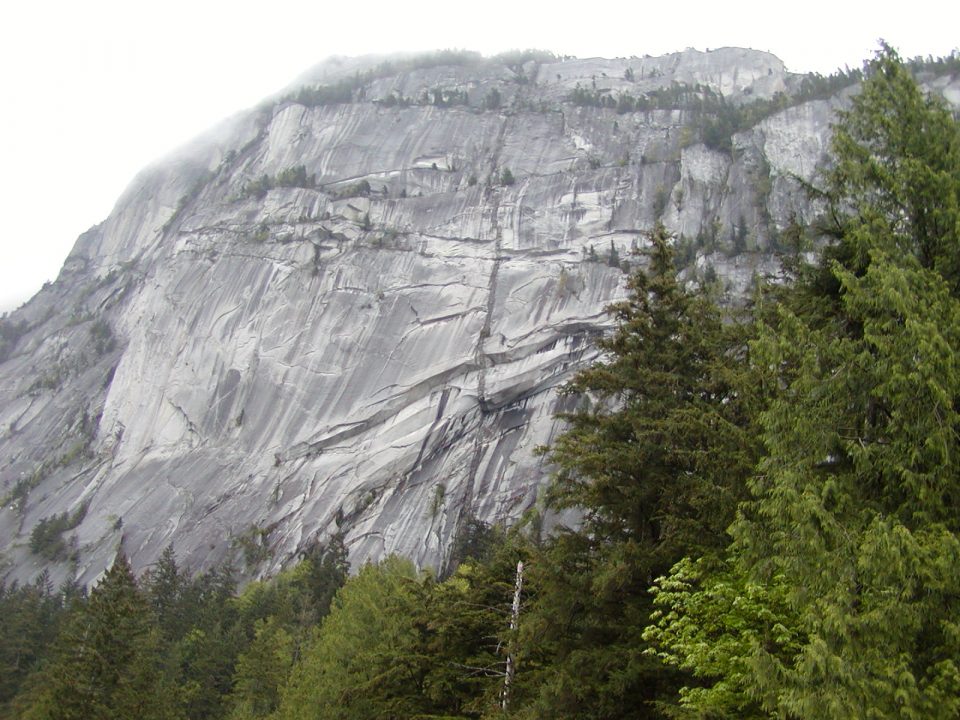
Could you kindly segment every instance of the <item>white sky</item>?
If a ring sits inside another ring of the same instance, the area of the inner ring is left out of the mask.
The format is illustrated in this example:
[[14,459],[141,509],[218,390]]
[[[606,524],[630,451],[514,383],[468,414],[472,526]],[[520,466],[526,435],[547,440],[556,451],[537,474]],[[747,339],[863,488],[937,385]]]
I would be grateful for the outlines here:
[[580,57],[656,55],[692,47],[702,50],[730,45],[769,50],[783,59],[790,70],[828,73],[844,65],[857,68],[883,37],[905,55],[946,55],[960,44],[960,3],[950,0],[901,2],[825,0],[787,3],[729,0],[641,1],[582,4],[517,0],[425,0],[256,0],[163,0],[6,0],[0,16],[0,310],[12,309],[55,276],[78,234],[108,216],[114,202],[138,170],[234,112],[253,105],[327,56],[459,48],[490,54],[517,48],[537,48]]

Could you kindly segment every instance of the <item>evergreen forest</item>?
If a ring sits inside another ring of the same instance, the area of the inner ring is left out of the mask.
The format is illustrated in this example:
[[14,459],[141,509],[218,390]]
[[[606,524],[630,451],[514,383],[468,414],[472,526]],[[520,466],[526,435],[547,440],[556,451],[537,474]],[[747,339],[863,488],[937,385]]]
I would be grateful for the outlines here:
[[[673,237],[661,226],[652,229],[625,299],[609,308],[617,329],[600,342],[604,360],[577,374],[564,390],[570,400],[564,432],[542,451],[556,472],[540,506],[509,530],[467,520],[446,573],[419,571],[401,557],[350,569],[341,537],[312,549],[277,577],[240,588],[229,566],[196,575],[178,565],[173,547],[138,579],[122,554],[95,588],[53,587],[44,574],[30,585],[0,585],[0,717],[33,720],[335,720],[542,718],[594,720],[622,718],[935,719],[960,717],[960,123],[948,106],[923,91],[894,50],[884,46],[864,68],[862,87],[835,122],[829,168],[811,188],[823,210],[815,222],[795,229],[794,252],[783,257],[784,277],[758,288],[747,304],[723,302],[714,285],[692,286],[677,279]],[[543,528],[557,514],[580,519],[573,527]]]

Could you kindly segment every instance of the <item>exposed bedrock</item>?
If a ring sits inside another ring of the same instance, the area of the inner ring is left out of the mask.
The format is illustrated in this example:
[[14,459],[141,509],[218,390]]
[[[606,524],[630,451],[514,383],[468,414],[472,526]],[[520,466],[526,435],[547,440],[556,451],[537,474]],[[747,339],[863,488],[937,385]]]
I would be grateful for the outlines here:
[[[149,566],[169,543],[195,571],[230,558],[251,576],[273,572],[310,544],[343,530],[354,562],[398,552],[424,566],[443,567],[458,529],[466,519],[513,522],[534,505],[549,479],[549,469],[534,451],[561,430],[553,415],[577,400],[557,393],[574,371],[597,358],[594,340],[610,326],[604,307],[625,293],[626,268],[611,266],[610,253],[632,264],[658,217],[677,235],[689,280],[715,274],[732,293],[747,291],[755,276],[775,273],[777,234],[817,212],[800,188],[824,163],[831,119],[844,94],[794,103],[734,132],[724,148],[702,143],[703,119],[684,107],[627,111],[571,103],[575,88],[638,98],[682,82],[741,105],[770,98],[798,83],[775,57],[754,51],[727,49],[639,59],[506,63],[490,61],[363,73],[376,61],[332,61],[309,72],[304,81],[353,82],[351,101],[323,104],[277,99],[236,117],[137,177],[106,220],[79,238],[58,279],[5,321],[0,367],[0,542],[8,578],[28,579],[52,562],[55,579],[94,580],[122,547],[139,569]],[[30,547],[34,527],[66,512],[61,548]],[[955,79],[938,80],[940,93],[960,97]]]

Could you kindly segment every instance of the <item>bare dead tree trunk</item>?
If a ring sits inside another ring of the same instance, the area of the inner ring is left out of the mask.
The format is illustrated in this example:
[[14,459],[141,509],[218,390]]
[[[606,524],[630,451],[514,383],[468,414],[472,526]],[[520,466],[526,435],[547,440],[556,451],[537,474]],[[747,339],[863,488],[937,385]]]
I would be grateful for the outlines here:
[[[523,570],[524,566],[522,561],[518,561],[517,565],[516,574],[515,588],[512,606],[510,626],[511,635],[512,637],[517,628],[520,609],[520,604],[523,582]],[[502,696],[501,708],[503,712],[507,711],[509,703],[511,686],[515,671],[515,665],[512,651],[508,650],[506,662],[506,668],[504,678],[504,686]]]

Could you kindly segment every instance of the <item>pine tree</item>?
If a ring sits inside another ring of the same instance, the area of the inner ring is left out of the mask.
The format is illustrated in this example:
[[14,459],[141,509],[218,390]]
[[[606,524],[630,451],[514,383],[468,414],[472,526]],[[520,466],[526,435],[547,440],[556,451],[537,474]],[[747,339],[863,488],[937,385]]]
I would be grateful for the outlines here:
[[755,455],[744,408],[749,396],[737,383],[744,349],[741,327],[723,324],[719,310],[701,293],[685,289],[677,280],[670,238],[661,224],[652,232],[648,271],[638,271],[629,281],[630,298],[610,308],[619,325],[612,337],[601,342],[606,360],[578,374],[568,388],[586,407],[565,417],[570,427],[554,443],[549,456],[560,468],[551,498],[555,506],[584,512],[580,530],[560,534],[530,565],[530,575],[539,592],[526,621],[527,640],[541,649],[537,662],[542,668],[530,682],[538,685],[539,698],[526,708],[530,716],[577,717],[655,716],[654,701],[670,692],[680,680],[675,672],[644,652],[643,629],[652,606],[648,590],[654,578],[686,554],[716,551],[726,544],[724,529],[730,521]]
[[225,716],[229,709],[229,696],[233,688],[236,659],[249,643],[250,639],[239,621],[234,601],[235,583],[232,567],[222,566],[210,570],[193,579],[182,591],[181,607],[183,627],[188,629],[171,650],[178,670],[177,679],[187,716],[191,720],[214,720]]
[[91,594],[88,602],[78,613],[59,640],[54,660],[44,671],[24,715],[31,720],[106,720],[114,718],[163,719],[178,717],[176,695],[165,681],[161,669],[158,634],[146,602],[137,587],[130,565],[121,554]]
[[608,266],[616,268],[620,268],[620,259],[619,252],[612,238],[610,244],[610,249],[607,262]]
[[[773,399],[759,417],[767,452],[750,484],[753,496],[734,525],[729,564],[722,573],[697,572],[686,562],[658,582],[662,614],[648,634],[667,658],[705,678],[709,689],[686,696],[688,704],[702,713],[749,706],[785,718],[914,717],[951,718],[960,713],[960,333],[960,301],[957,290],[957,199],[960,188],[959,128],[938,102],[924,97],[894,53],[885,47],[868,69],[863,91],[836,129],[834,148],[836,167],[827,180],[838,240],[817,268],[784,293],[785,304],[763,330],[754,346],[757,383],[773,389]],[[739,605],[740,622],[723,621],[732,606],[721,599],[726,585],[753,592],[754,606]],[[701,652],[707,646],[724,650],[718,663]]]
[[4,709],[22,688],[25,680],[48,656],[66,612],[63,594],[53,591],[48,575],[45,570],[30,585],[20,586],[15,583],[8,587],[0,583],[0,719],[8,716]]
[[155,566],[146,575],[143,582],[145,596],[155,615],[162,633],[168,640],[177,640],[183,636],[187,630],[186,623],[189,615],[183,612],[184,592],[188,584],[188,579],[183,576],[177,564],[174,550],[171,544],[165,548]]

